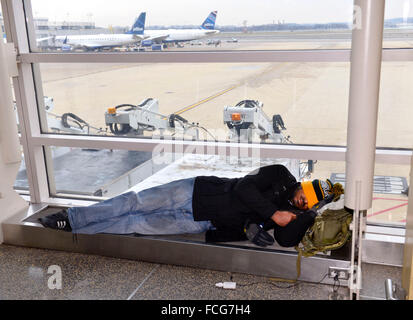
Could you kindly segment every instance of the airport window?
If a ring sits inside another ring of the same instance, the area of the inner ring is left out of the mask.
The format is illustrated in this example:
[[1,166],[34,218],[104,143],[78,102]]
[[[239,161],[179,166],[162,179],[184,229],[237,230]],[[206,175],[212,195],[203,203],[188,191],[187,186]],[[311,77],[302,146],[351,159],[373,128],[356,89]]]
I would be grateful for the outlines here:
[[[243,140],[247,142],[311,144],[344,146],[346,139],[349,74],[349,63],[242,63],[164,64],[63,64],[47,63],[40,64],[41,78],[36,81],[43,89],[44,104],[39,104],[46,110],[47,132],[70,134],[103,135],[134,138],[166,138],[229,141]],[[242,119],[231,119],[239,112]]]
[[[277,164],[281,164],[287,167],[298,181],[314,172],[315,165],[313,161],[281,158],[276,159],[269,157],[263,156],[256,152],[253,156],[244,155],[237,149],[230,155],[222,154],[211,155],[200,152],[194,153],[192,148],[183,148],[179,151],[169,152],[164,150],[138,151],[114,149],[93,149],[58,147],[52,147],[44,151],[52,153],[52,163],[48,175],[49,183],[54,190],[56,196],[110,198],[131,190],[139,191],[152,186],[177,180],[212,173],[216,176],[234,178],[243,176],[262,166]],[[318,177],[324,174],[326,167],[316,165]]]
[[389,62],[382,62],[379,108],[378,119],[377,146],[381,147],[402,148],[411,148],[413,139],[413,132],[411,128],[411,117],[410,113],[411,105],[411,84],[413,80],[411,75],[413,66],[411,61]]
[[0,28],[3,34],[5,33],[4,26],[4,20],[2,12],[1,3],[0,4]]
[[368,211],[367,216],[368,222],[373,223],[381,223],[396,226],[405,226],[406,222],[408,197],[408,187],[410,172],[410,167],[402,165],[390,165],[376,164],[375,169],[373,193],[373,199],[372,208]]
[[[376,163],[374,174],[372,208],[367,211],[367,222],[374,224],[381,224],[400,227],[405,226],[406,222],[408,195],[407,197],[410,166],[406,165],[389,165],[380,163]],[[345,161],[317,161],[311,163],[311,179],[329,179],[333,183],[340,183],[345,187],[346,180],[345,175]],[[309,168],[301,166],[301,172]],[[306,162],[302,160],[302,163]]]
[[383,39],[383,48],[411,48],[412,44],[410,40],[412,35],[413,27],[413,0],[394,0],[392,1],[386,1],[385,12],[385,17]]
[[14,189],[18,191],[19,193],[23,194],[27,194],[29,191],[29,185],[28,181],[27,170],[24,159],[24,155],[23,154],[22,162],[20,166],[20,168],[15,180]]
[[[231,1],[208,2],[202,5],[188,6],[182,1],[176,1],[165,11],[166,2],[161,0],[146,3],[121,0],[116,2],[116,6],[101,8],[92,0],[76,5],[73,1],[65,3],[52,1],[32,0],[33,20],[36,31],[36,46],[32,41],[32,51],[80,52],[85,51],[117,51],[121,52],[152,51],[265,50],[336,49],[350,49],[352,28],[356,27],[353,17],[353,0],[316,0],[310,1],[296,0],[287,2],[273,1],[263,1],[258,7],[254,2],[242,1],[236,2],[237,14],[232,10],[235,4]],[[383,43],[384,48],[402,48],[411,47],[410,40],[413,21],[411,11],[413,7],[413,0],[394,0],[386,2],[386,10]],[[41,30],[50,30],[47,36],[40,35]],[[144,12],[145,16],[138,21],[139,12]],[[99,34],[98,38],[92,37]],[[186,10],[181,9],[185,5]]]
[[[376,163],[374,172],[373,185],[373,189],[372,208],[367,211],[367,222],[374,224],[381,224],[400,227],[405,226],[406,222],[408,195],[408,185],[410,173],[410,165],[391,165],[380,163]],[[312,179],[330,179],[332,183],[341,183],[345,187],[346,178],[345,177],[345,162],[339,161],[316,161],[313,166],[313,171],[311,175]]]
[[[315,161],[265,157],[257,153],[252,157],[235,152],[229,156],[220,154],[214,155],[195,153],[189,148],[183,148],[181,152],[147,151],[138,151],[111,149],[90,149],[59,147],[51,147],[52,163],[49,167],[49,184],[53,189],[54,195],[59,197],[105,199],[113,197],[131,190],[138,191],[163,183],[213,172],[215,176],[234,178],[244,176],[259,167],[274,164],[282,164],[287,167],[297,180],[308,179],[330,180],[333,184],[340,183],[345,187],[345,163],[341,161]],[[369,223],[403,226],[406,222],[409,166],[377,164],[375,170],[372,207],[367,213],[367,218]],[[20,170],[18,177],[18,186],[23,187],[27,185],[25,170]]]
[[[354,42],[356,50],[350,51],[353,0],[290,0],[288,10],[273,10],[281,3],[287,8],[286,1],[237,1],[235,11],[231,0],[210,9],[211,2],[197,3],[196,18],[211,13],[204,26],[215,24],[214,35],[177,44],[159,43],[142,44],[147,38],[134,34],[141,26],[130,26],[122,14],[126,0],[102,6],[106,17],[123,17],[121,22],[109,20],[100,23],[95,0],[59,2],[59,10],[52,9],[56,2],[35,0],[0,0],[4,10],[4,22],[7,38],[17,49],[18,70],[12,76],[24,158],[14,186],[22,194],[29,195],[32,206],[86,206],[129,191],[138,191],[182,178],[204,175],[234,178],[243,176],[257,168],[271,164],[284,164],[297,179],[329,179],[334,183],[342,183],[347,192],[346,200],[355,195],[355,212],[367,213],[366,231],[375,227],[375,233],[365,232],[379,242],[370,246],[382,249],[396,243],[402,244],[406,230],[408,185],[412,152],[409,104],[410,64],[413,60],[409,40],[410,1],[387,1],[382,74],[368,73],[370,84],[381,82],[376,151],[373,159],[374,139],[376,85],[367,86],[366,90],[353,90],[362,78],[353,72],[350,83],[350,59],[357,64],[366,43],[380,44],[379,38],[371,37],[363,42]],[[189,7],[183,11],[178,0],[172,5],[191,17],[175,26],[165,18],[177,18],[164,1],[158,7],[169,14],[160,17],[162,22],[146,21],[153,30],[162,32],[158,39],[170,36],[154,26],[198,28]],[[361,266],[368,243],[366,238],[353,238],[351,267],[358,266],[348,285],[354,298],[353,287],[360,287]],[[286,15],[292,6],[291,14],[302,20],[294,22],[279,17],[255,22],[253,15],[264,18],[266,12]],[[225,28],[233,22],[223,22],[227,5],[240,21],[233,30]],[[354,123],[357,130],[349,137],[349,147],[358,146],[353,139],[369,143],[361,150],[346,148],[347,131]],[[103,41],[114,42],[119,36],[140,40],[138,44],[95,45]],[[372,45],[371,59],[360,59],[362,67],[379,62],[379,48]],[[350,110],[372,111],[364,117],[348,117],[349,93],[351,88]],[[376,21],[382,11],[373,1],[373,11],[366,10],[371,21]],[[348,185],[345,174],[349,166],[361,170],[361,176],[348,174]],[[177,235],[166,238],[189,243],[195,238]],[[365,185],[371,177],[368,167],[375,161],[373,184]],[[391,7],[403,8],[403,26],[397,25],[399,12]],[[365,102],[372,110],[356,108],[355,100]],[[132,21],[142,9],[128,8]],[[367,134],[359,127],[360,119],[369,124]],[[158,13],[146,7],[146,19]],[[242,18],[241,9],[247,9],[252,18]],[[23,221],[30,223],[38,222],[33,214]],[[367,161],[354,161],[354,153]],[[352,255],[358,251],[357,265]],[[332,255],[330,260],[344,261]],[[129,2],[141,7],[143,2]],[[363,231],[352,224],[352,230]],[[334,22],[345,22],[345,27]],[[263,25],[271,29],[258,29]]]
[[[138,2],[120,0],[113,4],[108,4],[102,8],[95,0],[57,3],[53,1],[32,0],[34,24],[40,20],[46,25],[56,24],[56,28],[50,30],[49,37],[37,37],[37,47],[32,47],[32,51],[49,51],[68,52],[108,50],[113,51],[157,51],[242,50],[331,49],[349,48],[351,37],[353,2],[349,0],[337,0],[333,1],[319,0],[309,1],[297,0],[285,2],[275,1],[261,1],[259,5],[250,1],[216,1],[187,5],[186,1],[179,0],[171,3],[162,0]],[[93,34],[100,34],[99,39],[93,39]]]

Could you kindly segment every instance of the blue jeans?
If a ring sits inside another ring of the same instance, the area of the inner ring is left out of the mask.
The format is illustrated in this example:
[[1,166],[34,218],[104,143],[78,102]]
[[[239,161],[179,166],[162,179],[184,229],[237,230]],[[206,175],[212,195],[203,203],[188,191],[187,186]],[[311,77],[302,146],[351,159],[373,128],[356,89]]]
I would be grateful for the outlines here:
[[73,233],[92,234],[100,233],[127,234],[135,233],[147,235],[173,234],[194,233],[201,233],[213,227],[210,221],[194,221],[192,209],[192,198],[195,178],[188,178],[175,181],[138,192],[129,192],[87,207],[73,207],[68,209],[68,216]]

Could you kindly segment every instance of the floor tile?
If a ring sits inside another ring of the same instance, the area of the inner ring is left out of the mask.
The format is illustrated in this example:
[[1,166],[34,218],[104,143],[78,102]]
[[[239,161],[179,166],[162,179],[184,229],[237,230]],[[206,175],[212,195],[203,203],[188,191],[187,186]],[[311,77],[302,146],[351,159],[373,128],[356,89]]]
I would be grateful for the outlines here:
[[[149,263],[82,254],[39,249],[24,248],[12,246],[0,245],[0,299],[95,299],[126,299],[136,288],[153,268],[155,266]],[[58,275],[55,270],[48,271],[50,266],[59,266],[61,271],[61,289],[49,289],[57,286],[58,282],[53,281]]]
[[[199,300],[327,300],[334,297],[338,299],[348,299],[348,289],[342,286],[336,288],[330,285],[303,282],[293,283],[275,281],[271,278],[246,274],[217,271],[190,267],[160,264],[51,250],[29,248],[5,245],[0,245],[0,300],[51,300],[55,299],[82,300]],[[401,268],[363,264],[363,288],[361,294],[366,299],[385,299],[384,282],[388,277],[397,285],[401,286]],[[52,266],[58,266],[61,271],[61,289],[50,289],[58,283],[51,281],[58,275],[47,271]],[[217,282],[236,281],[236,290],[228,290],[216,287]]]
[[[165,265],[161,265],[159,269],[143,284],[133,297],[133,299],[140,300],[152,299],[173,300],[189,300],[193,299],[208,300],[279,300],[319,299],[328,300],[329,294],[333,291],[333,287],[329,285],[324,285],[301,282],[295,284],[277,281],[273,281],[269,278],[244,274],[214,271],[194,268]],[[223,289],[215,286],[217,282],[233,281],[237,283],[236,290]],[[340,288],[339,293],[345,294],[345,288]]]

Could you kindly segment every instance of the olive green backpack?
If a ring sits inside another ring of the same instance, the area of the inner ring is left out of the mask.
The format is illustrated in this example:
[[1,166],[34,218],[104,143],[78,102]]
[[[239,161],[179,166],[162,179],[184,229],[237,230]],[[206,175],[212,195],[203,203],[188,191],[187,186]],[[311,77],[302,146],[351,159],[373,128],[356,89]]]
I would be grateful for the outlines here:
[[317,216],[313,225],[308,229],[300,243],[301,244],[295,248],[301,253],[301,255],[306,257],[315,255],[319,252],[325,252],[341,248],[349,239],[351,235],[350,226],[352,219],[352,214],[344,209],[335,210],[327,209],[322,214]]
[[352,221],[352,214],[343,209],[336,210],[332,209],[327,209],[321,214],[316,217],[314,223],[306,232],[300,243],[295,248],[298,252],[296,267],[297,275],[296,280],[276,278],[273,280],[291,282],[295,282],[299,279],[301,272],[301,257],[309,257],[321,252],[325,253],[332,250],[338,249],[344,246],[351,237],[350,225]]
[[[299,279],[301,267],[301,256],[309,257],[321,252],[325,253],[329,251],[338,249],[344,246],[351,237],[350,225],[352,221],[352,214],[343,208],[341,209],[327,209],[316,217],[314,223],[306,232],[299,245],[294,248],[298,251],[297,266],[297,279]],[[336,201],[343,191],[344,190],[340,190],[337,194]]]

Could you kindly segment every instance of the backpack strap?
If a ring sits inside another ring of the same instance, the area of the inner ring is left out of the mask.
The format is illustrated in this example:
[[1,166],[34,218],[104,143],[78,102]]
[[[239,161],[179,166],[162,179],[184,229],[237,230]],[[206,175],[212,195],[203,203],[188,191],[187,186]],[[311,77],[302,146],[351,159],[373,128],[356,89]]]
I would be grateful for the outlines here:
[[296,279],[298,280],[301,274],[301,263],[302,257],[308,257],[313,256],[318,252],[315,250],[306,250],[299,247],[299,245],[298,245],[294,247],[298,253],[297,257],[296,266],[297,275]]

